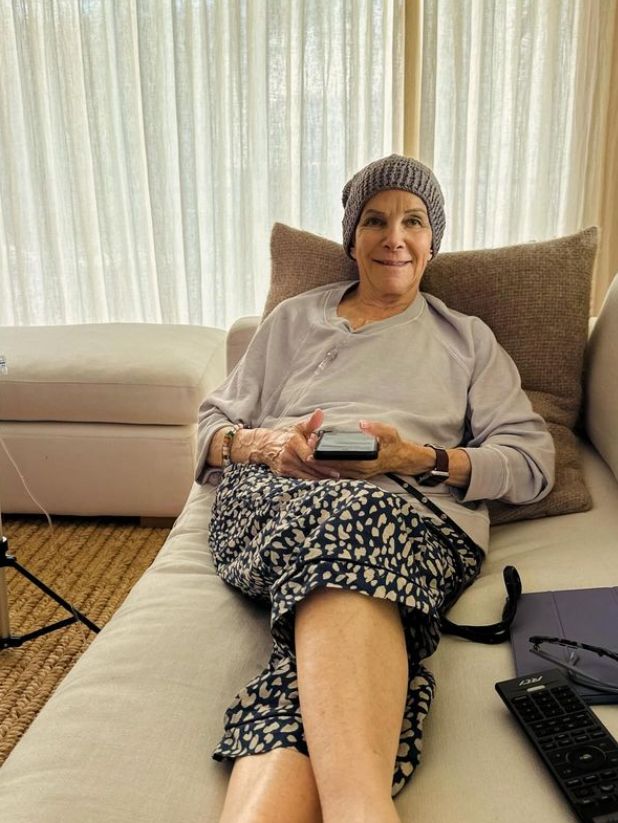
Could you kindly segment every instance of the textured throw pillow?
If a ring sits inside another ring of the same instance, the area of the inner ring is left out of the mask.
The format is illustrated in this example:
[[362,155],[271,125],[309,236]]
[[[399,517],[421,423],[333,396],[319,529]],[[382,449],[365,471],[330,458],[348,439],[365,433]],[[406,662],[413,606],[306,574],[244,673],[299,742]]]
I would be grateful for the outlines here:
[[[451,308],[479,317],[487,323],[518,366],[524,387],[535,409],[546,420],[556,446],[556,484],[551,493],[540,502],[523,506],[513,506],[497,501],[489,502],[492,524],[586,510],[591,507],[591,499],[582,477],[574,431],[581,408],[584,353],[587,339],[590,287],[599,231],[593,226],[576,234],[547,241],[486,250],[441,253],[429,264],[422,283],[422,290],[440,298]],[[341,245],[321,237],[276,223],[271,238],[271,284],[264,312],[264,317],[282,300],[326,283],[356,278],[356,264],[346,256]]]

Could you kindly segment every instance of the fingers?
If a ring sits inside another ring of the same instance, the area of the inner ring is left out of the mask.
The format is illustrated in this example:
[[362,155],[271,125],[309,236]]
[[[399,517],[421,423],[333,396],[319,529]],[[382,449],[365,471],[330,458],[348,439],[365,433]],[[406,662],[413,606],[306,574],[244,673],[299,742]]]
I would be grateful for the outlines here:
[[312,434],[307,440],[304,434],[298,433],[291,438],[286,445],[286,448],[289,452],[294,454],[302,464],[312,457],[315,446],[315,441],[317,441],[317,436]]
[[359,429],[367,434],[373,435],[378,438],[391,438],[394,436],[398,436],[397,430],[392,426],[381,422],[364,420],[359,420]]
[[318,480],[340,480],[340,475],[338,472],[330,470],[316,470],[312,467],[305,464],[298,469],[299,470],[290,476],[301,477],[305,479]]
[[[337,479],[344,477],[355,479],[365,479],[383,471],[379,459],[375,461],[346,461],[342,463],[329,463],[315,460],[314,453],[318,438],[317,432],[323,424],[325,414],[319,407],[306,419],[298,423],[288,432],[296,432],[286,444],[280,455],[274,470],[279,474],[306,479]],[[387,451],[395,447],[400,438],[396,428],[380,422],[364,420],[358,421],[360,430],[377,438]]]
[[283,460],[279,468],[278,473],[284,476],[313,480],[335,479],[339,479],[340,475],[337,470],[319,467],[312,463],[308,463],[297,458],[291,459]]
[[318,465],[313,459],[313,449],[302,435],[298,434],[287,442],[279,454],[275,469],[279,474],[307,479],[339,479],[340,475],[336,468]]
[[308,462],[314,466],[318,466],[323,470],[330,470],[335,472],[341,477],[352,479],[365,479],[380,473],[379,463],[375,460],[362,460],[358,461],[352,460],[330,461],[317,460],[313,456]]
[[295,428],[306,438],[321,427],[324,420],[324,412],[318,408],[312,414],[308,419],[297,424],[296,424]]

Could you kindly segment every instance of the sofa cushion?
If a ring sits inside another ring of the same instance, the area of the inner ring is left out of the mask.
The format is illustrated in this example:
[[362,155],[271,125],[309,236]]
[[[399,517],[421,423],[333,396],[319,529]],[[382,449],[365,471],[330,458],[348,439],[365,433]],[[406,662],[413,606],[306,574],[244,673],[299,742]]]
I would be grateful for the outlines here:
[[[556,446],[556,484],[551,493],[540,502],[524,506],[515,506],[493,500],[489,507],[493,523],[587,510],[592,504],[580,469],[574,432],[581,408],[583,363],[587,339],[590,286],[598,238],[598,228],[590,227],[578,233],[548,241],[484,250],[441,253],[429,264],[423,280],[422,289],[440,298],[451,308],[479,317],[487,323],[518,366],[524,387],[535,409],[546,420]],[[323,284],[357,277],[356,264],[346,256],[340,244],[281,224],[274,224],[271,240],[271,285],[264,312],[265,317],[281,300]]]
[[618,377],[616,373],[616,364],[618,360],[618,274],[614,278],[606,295],[602,308],[592,331],[586,354],[585,379],[586,397],[586,430],[591,440],[618,479],[618,438],[617,434],[618,408]]
[[224,330],[196,326],[125,323],[111,323],[39,327],[0,327],[0,351],[6,358],[9,373],[0,379],[0,421],[51,421],[175,425],[194,424],[202,398],[224,379]]
[[[247,597],[218,578],[208,546],[208,525],[215,489],[196,485],[164,548],[120,608],[61,683],[0,770],[0,819],[16,823],[218,823],[232,764],[215,762],[210,756],[223,732],[226,710],[238,692],[267,665],[272,646],[269,607]],[[401,820],[428,823],[562,823],[572,819],[559,791],[495,693],[494,682],[515,677],[511,645],[485,646],[447,635],[426,663],[437,679],[436,697],[424,726],[421,766],[394,801]],[[618,556],[615,538],[618,527],[618,484],[593,449],[583,449],[583,464],[595,502],[595,510],[567,517],[497,526],[492,537],[492,549],[475,584],[464,593],[450,615],[455,622],[479,624],[497,621],[504,601],[503,566],[516,563],[526,592],[601,586],[618,579]],[[615,706],[597,706],[595,710],[614,736],[618,736],[618,713]]]

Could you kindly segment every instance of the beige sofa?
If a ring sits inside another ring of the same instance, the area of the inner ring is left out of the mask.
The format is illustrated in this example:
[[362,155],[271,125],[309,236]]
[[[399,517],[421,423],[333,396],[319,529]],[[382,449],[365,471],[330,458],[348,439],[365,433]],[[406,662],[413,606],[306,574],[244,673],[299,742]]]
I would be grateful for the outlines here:
[[[0,376],[0,435],[38,503],[52,514],[139,516],[143,518],[175,518],[181,510],[192,486],[196,453],[196,414],[202,398],[222,381],[225,373],[225,333],[222,329],[176,324],[113,323],[30,327],[0,327],[0,352],[7,361],[8,373]],[[4,449],[0,448],[0,503],[4,512],[39,512]]]
[[[236,691],[265,666],[270,651],[269,612],[236,593],[216,576],[208,549],[208,522],[214,489],[196,485],[158,558],[54,694],[0,770],[0,819],[9,823],[216,823],[231,766],[211,760],[211,753],[222,731],[223,714]],[[437,695],[427,722],[421,766],[395,802],[405,823],[564,823],[575,818],[494,691],[494,682],[515,676],[509,644],[489,647],[446,636],[428,663],[437,677]],[[498,620],[504,597],[501,569],[507,564],[517,565],[526,591],[617,585],[618,573],[618,283],[615,279],[587,347],[585,435],[578,440],[585,479],[594,503],[589,511],[494,526],[491,550],[481,576],[450,613],[457,622],[484,623]],[[618,738],[618,705],[594,709]],[[229,340],[232,351],[239,351],[236,331]],[[237,332],[247,340],[246,323]]]

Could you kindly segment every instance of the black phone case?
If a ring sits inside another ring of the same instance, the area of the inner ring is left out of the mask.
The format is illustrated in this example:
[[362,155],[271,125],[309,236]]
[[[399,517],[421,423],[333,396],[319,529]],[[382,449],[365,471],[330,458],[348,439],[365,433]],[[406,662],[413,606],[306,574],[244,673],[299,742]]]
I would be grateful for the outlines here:
[[320,442],[319,440],[314,451],[314,456],[316,460],[376,460],[378,455],[377,440],[375,449],[371,451],[364,450],[360,451],[356,451],[348,449],[339,451],[335,450],[320,451]]

